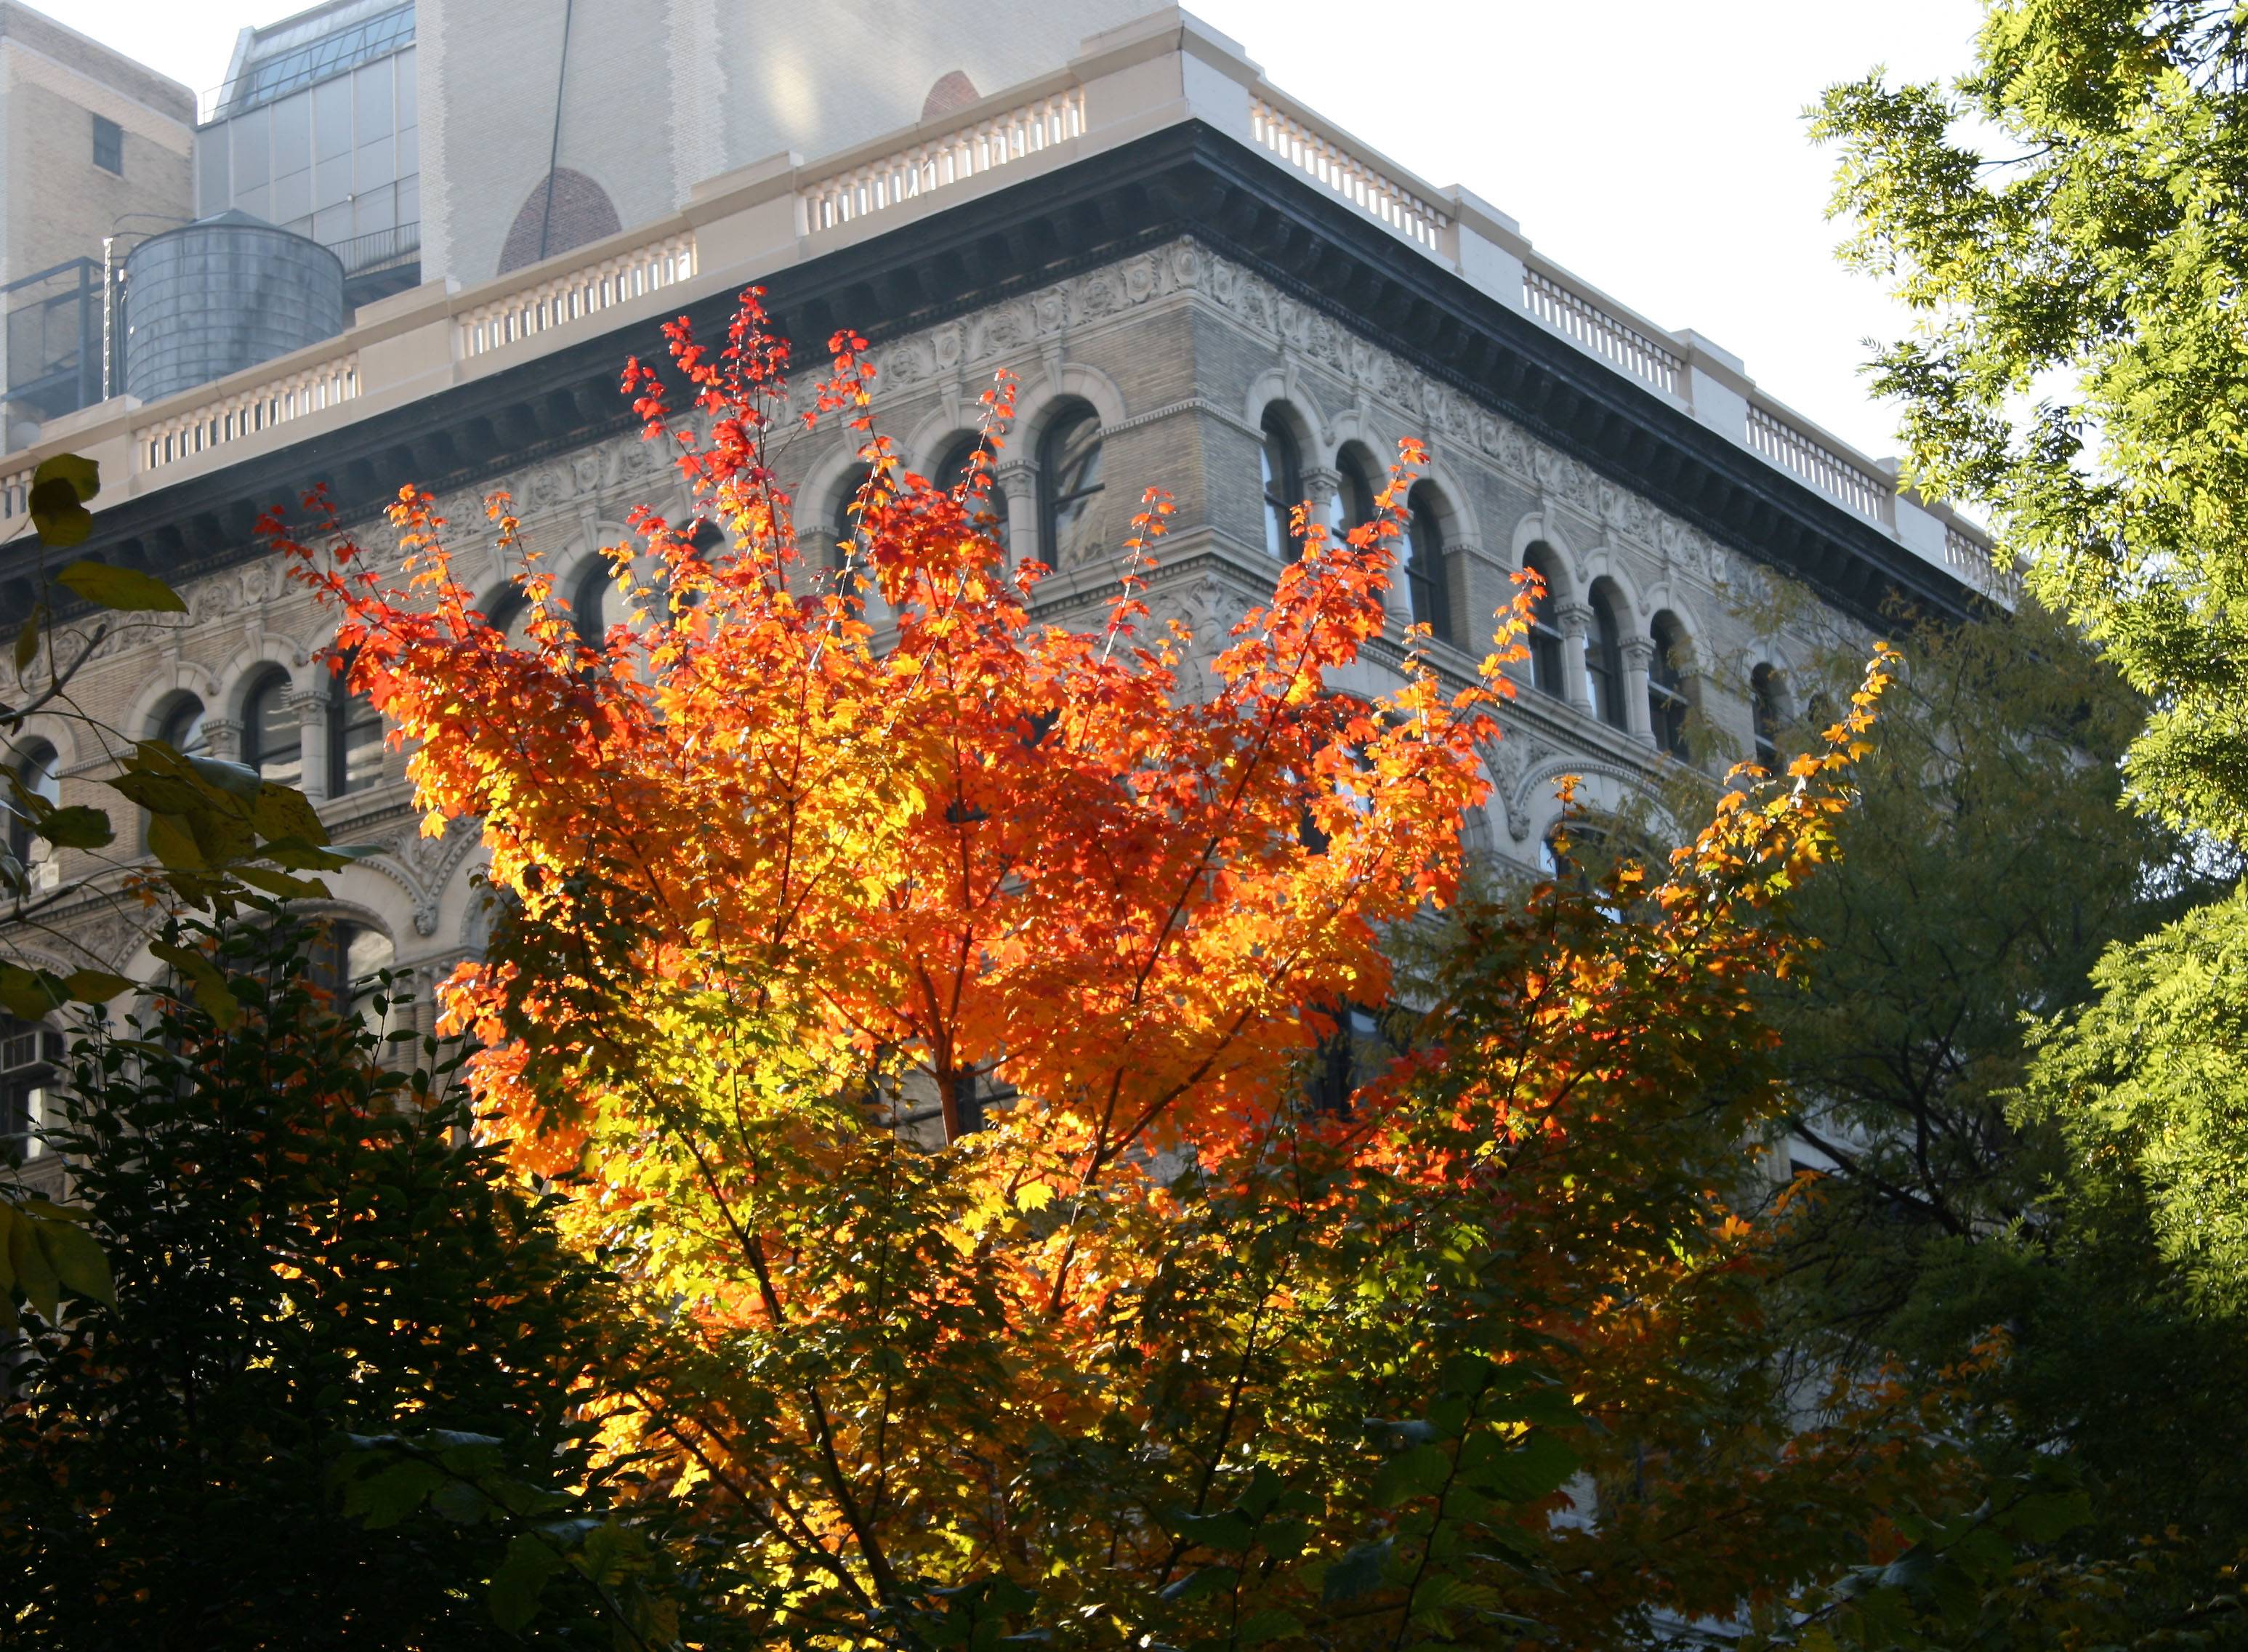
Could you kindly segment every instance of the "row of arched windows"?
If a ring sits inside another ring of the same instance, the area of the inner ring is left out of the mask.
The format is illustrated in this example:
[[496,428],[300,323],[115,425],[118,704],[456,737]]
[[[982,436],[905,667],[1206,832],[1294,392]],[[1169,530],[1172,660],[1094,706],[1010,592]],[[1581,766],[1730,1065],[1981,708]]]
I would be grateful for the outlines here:
[[[1066,400],[1045,420],[1035,444],[1041,557],[1050,566],[1069,566],[1094,551],[1093,506],[1102,491],[1102,423],[1089,402]],[[1443,502],[1435,484],[1423,479],[1409,492],[1399,572],[1410,617],[1440,640],[1456,643],[1445,561]],[[1293,561],[1301,552],[1290,518],[1306,494],[1302,451],[1288,408],[1278,401],[1266,408],[1260,423],[1259,465],[1265,550],[1278,562]],[[1687,634],[1676,616],[1665,611],[1650,623],[1647,688],[1648,730],[1659,750],[1684,758],[1693,703],[1686,675]],[[1586,685],[1594,715],[1613,728],[1628,727],[1622,601],[1604,579],[1587,592],[1590,620],[1585,648]],[[1533,685],[1559,699],[1567,697],[1567,640],[1558,622],[1552,568],[1535,548],[1525,560],[1545,579],[1528,638]],[[1354,443],[1339,452],[1326,527],[1338,538],[1372,519],[1379,488],[1375,468]],[[1769,665],[1758,667],[1753,686],[1758,759],[1769,768],[1777,754],[1779,677]],[[867,475],[860,469],[840,486],[832,506],[833,567],[841,567],[859,533],[853,511]],[[948,443],[934,471],[939,485],[959,486],[965,479],[981,437],[968,431]],[[572,604],[581,633],[596,640],[607,566],[595,566]],[[1004,548],[1008,541],[1008,499],[995,484],[984,504],[984,525]]]
[[[1456,642],[1450,614],[1441,502],[1434,484],[1423,480],[1408,493],[1406,531],[1399,559],[1412,623],[1424,624],[1439,641]],[[1300,543],[1291,531],[1292,511],[1305,497],[1300,449],[1285,408],[1277,403],[1267,408],[1261,422],[1260,473],[1267,552],[1278,561],[1294,561],[1300,553]],[[1354,446],[1346,446],[1336,458],[1336,485],[1325,526],[1337,538],[1372,519],[1379,488],[1367,458]]]
[[[1648,675],[1648,730],[1658,749],[1682,758],[1688,755],[1687,727],[1693,705],[1686,679],[1687,634],[1674,614],[1658,613],[1650,625]],[[1587,686],[1595,716],[1619,730],[1628,725],[1620,600],[1610,582],[1595,580],[1587,595],[1590,618],[1585,648]],[[1566,639],[1558,623],[1553,570],[1548,559],[1535,547],[1525,555],[1525,566],[1540,575],[1541,589],[1534,602],[1528,641],[1532,684],[1539,691],[1557,698],[1567,698]],[[1784,683],[1777,668],[1767,662],[1754,667],[1750,684],[1756,762],[1768,770],[1776,765]]]
[[[1094,504],[1105,490],[1102,426],[1096,408],[1080,400],[1065,401],[1044,423],[1034,446],[1041,560],[1056,568],[1073,565],[1096,551]],[[1400,561],[1412,618],[1443,640],[1455,641],[1445,571],[1442,505],[1432,484],[1423,482],[1408,497],[1408,523]],[[1304,497],[1300,449],[1284,411],[1276,405],[1265,414],[1260,457],[1266,547],[1276,560],[1294,560],[1299,546],[1289,530],[1291,512]],[[1338,459],[1339,484],[1329,507],[1328,530],[1339,536],[1372,519],[1378,484],[1364,456],[1347,448]],[[833,548],[826,561],[831,569],[842,567],[859,539],[856,510],[867,472],[853,470],[833,493],[827,518]],[[981,438],[970,431],[955,437],[936,464],[933,479],[942,486],[958,486],[965,478]],[[996,485],[984,503],[985,527],[1004,546],[1008,543],[1008,499]],[[592,609],[582,596],[572,606],[581,617]]]
[[[302,786],[305,778],[301,712],[294,702],[291,675],[279,666],[268,666],[256,674],[243,699],[243,762],[264,778],[289,786]],[[380,715],[366,698],[350,693],[342,673],[331,677],[325,707],[327,726],[326,796],[336,797],[367,789],[381,779],[384,730]],[[206,705],[198,696],[183,689],[161,703],[148,734],[186,756],[209,756]],[[25,792],[53,804],[59,799],[59,757],[51,743],[34,737],[17,746],[10,764],[16,782]],[[31,863],[38,847],[28,820],[19,810],[8,809],[10,847],[22,865]]]

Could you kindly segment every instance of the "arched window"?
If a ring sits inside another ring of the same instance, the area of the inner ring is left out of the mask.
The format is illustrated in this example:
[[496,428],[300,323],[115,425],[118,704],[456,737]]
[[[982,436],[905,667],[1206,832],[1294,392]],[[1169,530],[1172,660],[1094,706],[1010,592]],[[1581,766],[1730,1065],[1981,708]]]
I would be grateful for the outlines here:
[[1525,566],[1539,576],[1542,586],[1532,606],[1529,643],[1533,686],[1541,692],[1557,698],[1566,698],[1567,691],[1565,668],[1564,639],[1555,618],[1557,605],[1550,559],[1534,549],[1525,556]]
[[[201,699],[190,692],[182,691],[170,696],[159,711],[152,737],[183,756],[198,757],[208,755],[205,725],[206,709]],[[143,847],[152,847],[149,839],[155,818],[144,810],[140,815]]]
[[244,700],[243,719],[244,761],[264,778],[294,787],[303,780],[301,720],[291,703],[291,680],[285,670],[271,667],[259,674]]
[[528,599],[522,586],[511,579],[495,596],[487,607],[487,622],[511,642],[519,645],[522,640],[522,628],[528,614]]
[[[863,574],[867,563],[860,508],[871,471],[864,465],[853,467],[838,485],[828,514],[826,553],[820,566],[824,572],[840,577],[847,569],[854,574]],[[856,586],[846,594],[858,594]]]
[[1339,539],[1374,519],[1376,489],[1371,468],[1359,449],[1347,446],[1337,456],[1338,485],[1330,506],[1328,524],[1333,534]]
[[394,958],[394,943],[377,928],[344,919],[331,919],[320,927],[309,950],[307,977],[312,984],[328,993],[339,1008],[351,997],[353,989],[392,965]]
[[1405,571],[1414,622],[1427,625],[1435,638],[1452,641],[1443,559],[1443,542],[1436,493],[1426,483],[1415,486],[1409,496]]
[[1262,495],[1264,505],[1266,550],[1278,561],[1294,561],[1300,554],[1300,542],[1291,534],[1291,512],[1304,498],[1299,447],[1282,412],[1277,407],[1267,409],[1263,417],[1260,462]]
[[28,868],[48,859],[50,847],[33,832],[29,805],[17,803],[17,795],[38,799],[51,806],[59,802],[58,757],[54,747],[44,740],[33,739],[18,747],[10,765],[12,784],[7,803],[10,847],[19,865]]
[[1595,713],[1604,723],[1621,729],[1628,726],[1623,696],[1623,672],[1618,600],[1612,587],[1603,581],[1593,586],[1590,597],[1593,623],[1587,649],[1587,681]]
[[1101,489],[1102,434],[1098,415],[1091,406],[1079,402],[1058,414],[1047,425],[1039,440],[1038,452],[1043,547],[1046,563],[1059,568],[1080,560],[1094,548],[1093,505]]
[[1782,679],[1777,668],[1768,662],[1757,665],[1751,673],[1751,689],[1755,762],[1769,772],[1777,770],[1779,752],[1778,736],[1782,724]]
[[1648,673],[1648,693],[1651,733],[1659,750],[1680,758],[1687,757],[1686,725],[1690,703],[1685,690],[1683,666],[1684,634],[1675,617],[1666,613],[1657,616],[1651,629],[1654,649]]
[[205,725],[206,711],[202,702],[192,693],[182,692],[168,702],[157,721],[155,737],[184,756],[207,756]]
[[[940,485],[949,489],[962,489],[970,478],[972,459],[982,445],[981,435],[970,431],[957,437],[946,451],[937,467],[934,480]],[[973,519],[1005,552],[1009,544],[1007,497],[994,478],[987,483],[983,500],[973,503]]]
[[596,551],[579,574],[571,598],[572,625],[578,639],[588,648],[599,650],[605,645],[608,627],[607,617],[607,596],[616,579],[614,567],[607,557]]
[[380,714],[366,697],[353,694],[349,688],[350,660],[331,677],[327,710],[328,742],[328,796],[336,798],[375,785],[382,777],[384,726]]

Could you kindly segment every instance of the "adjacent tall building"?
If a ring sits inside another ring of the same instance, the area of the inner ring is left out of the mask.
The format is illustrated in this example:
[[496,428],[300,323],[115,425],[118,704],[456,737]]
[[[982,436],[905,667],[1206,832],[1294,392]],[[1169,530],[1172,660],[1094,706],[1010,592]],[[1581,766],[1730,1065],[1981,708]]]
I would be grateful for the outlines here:
[[[1537,868],[1567,773],[1598,806],[1622,807],[1763,748],[1802,707],[1817,653],[1893,627],[1903,608],[1964,616],[1984,602],[1983,541],[1946,510],[1898,494],[1892,474],[1763,394],[1739,360],[1692,332],[1669,332],[1539,255],[1513,222],[1466,189],[1421,181],[1269,83],[1242,48],[1174,8],[1132,17],[1146,0],[823,6],[814,26],[766,0],[420,0],[407,36],[397,7],[341,0],[250,38],[200,141],[225,143],[227,206],[301,223],[347,149],[353,194],[417,182],[420,284],[359,306],[336,336],[142,406],[113,401],[0,473],[0,512],[19,523],[31,465],[63,446],[98,457],[105,483],[87,553],[163,575],[186,595],[188,614],[116,631],[79,680],[81,701],[125,737],[161,735],[303,784],[338,836],[381,851],[332,880],[339,937],[357,968],[390,961],[434,977],[482,943],[474,826],[426,837],[378,717],[339,691],[320,657],[332,622],[257,545],[256,518],[319,482],[366,538],[401,482],[431,485],[456,524],[503,488],[580,614],[599,614],[603,563],[634,503],[680,510],[679,484],[615,392],[619,365],[681,312],[715,333],[742,286],[763,284],[782,330],[812,346],[847,325],[875,339],[878,415],[917,470],[940,474],[997,369],[1020,380],[1020,416],[998,466],[1011,555],[1052,565],[1040,602],[1059,620],[1097,615],[1119,576],[1118,546],[1143,484],[1170,489],[1178,508],[1148,603],[1212,639],[1272,581],[1296,500],[1345,522],[1360,514],[1402,437],[1429,444],[1390,635],[1360,667],[1371,681],[1398,667],[1406,624],[1429,623],[1441,669],[1469,674],[1519,569],[1536,566],[1551,590],[1470,838],[1495,863]],[[20,956],[146,970],[142,919],[90,896],[50,920],[73,941],[15,936]],[[8,757],[26,780],[97,802],[107,758],[76,724],[39,717]],[[828,427],[785,442],[778,457],[808,524],[831,518],[856,483],[853,437]],[[0,627],[12,628],[39,594],[28,552],[0,553]],[[290,99],[305,99],[309,162],[276,141]],[[504,601],[507,570],[476,552],[462,565]],[[350,109],[349,135],[319,136],[321,108]],[[58,884],[93,868],[65,853]]]
[[5,446],[12,450],[38,441],[47,423],[104,399],[104,350],[116,342],[104,329],[104,249],[186,222],[194,211],[191,163],[195,104],[190,90],[12,0],[0,0],[0,305],[5,312]]

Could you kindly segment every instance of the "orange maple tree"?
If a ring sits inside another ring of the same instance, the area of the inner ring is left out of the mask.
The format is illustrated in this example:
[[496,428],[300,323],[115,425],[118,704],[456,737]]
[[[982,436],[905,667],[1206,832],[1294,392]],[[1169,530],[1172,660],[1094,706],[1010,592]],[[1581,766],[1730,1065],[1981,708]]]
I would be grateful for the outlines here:
[[[531,558],[521,645],[479,614],[427,494],[399,497],[400,562],[333,533],[277,535],[340,613],[339,658],[401,732],[428,829],[480,819],[497,901],[492,948],[444,987],[450,1024],[476,1037],[476,1090],[519,1164],[573,1188],[566,1225],[618,1266],[659,1352],[607,1383],[607,1437],[707,1527],[711,1588],[760,1637],[807,1645],[977,1646],[1033,1628],[1082,1645],[1606,1642],[1677,1613],[1785,1621],[1792,1591],[1888,1555],[1969,1493],[1913,1397],[1880,1381],[1843,1381],[1813,1417],[1757,1372],[1755,1294],[1764,1230],[1728,1208],[1775,1097],[1753,991],[1792,956],[1766,908],[1820,859],[1886,665],[1823,749],[1775,782],[1746,777],[1656,887],[1548,885],[1525,902],[1468,902],[1446,965],[1390,1014],[1408,1052],[1334,1109],[1306,1105],[1304,1082],[1347,1005],[1393,1003],[1392,939],[1461,896],[1463,813],[1478,805],[1524,607],[1505,612],[1476,675],[1446,682],[1412,645],[1378,694],[1335,686],[1380,634],[1402,500],[1421,454],[1408,443],[1373,523],[1338,539],[1298,512],[1299,556],[1222,641],[1153,620],[1145,597],[1169,504],[1146,498],[1100,626],[1081,631],[1032,617],[1040,566],[1009,564],[984,514],[1012,392],[997,384],[967,480],[949,489],[908,472],[874,427],[864,341],[840,335],[807,419],[845,421],[870,466],[847,543],[805,542],[768,450],[787,413],[787,357],[750,293],[719,348],[667,329],[694,405],[675,415],[655,371],[635,363],[625,387],[694,490],[696,521],[643,512],[610,558],[629,616],[587,642]],[[943,1144],[917,1147],[895,1125],[916,1104],[935,1109]],[[502,546],[520,550],[504,499],[492,507]]]

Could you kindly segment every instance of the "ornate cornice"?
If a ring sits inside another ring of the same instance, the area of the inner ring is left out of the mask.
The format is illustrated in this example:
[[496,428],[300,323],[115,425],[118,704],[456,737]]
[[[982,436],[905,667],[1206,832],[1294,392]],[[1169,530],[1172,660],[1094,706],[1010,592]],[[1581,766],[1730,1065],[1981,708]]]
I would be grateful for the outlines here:
[[[1437,433],[1484,442],[1482,421],[1518,431],[1534,480],[1542,463],[1603,521],[1646,510],[1666,552],[1693,542],[1783,570],[1865,624],[1890,628],[1898,604],[1959,616],[1979,607],[1972,591],[1875,528],[1468,284],[1319,188],[1223,134],[1189,121],[773,275],[767,300],[785,334],[818,339],[846,325],[883,345],[977,311],[1025,299],[1035,332],[1039,297],[1067,276],[1100,271],[1178,242],[1204,250],[1271,298],[1271,325],[1317,353],[1324,338],[1335,353],[1365,347],[1386,356]],[[185,581],[249,559],[258,514],[313,483],[324,483],[347,517],[367,518],[408,477],[442,494],[589,448],[636,423],[616,388],[619,363],[648,342],[637,330],[599,336],[243,464],[216,470],[101,511],[86,552]],[[0,625],[29,604],[21,552],[0,566]],[[722,328],[730,296],[718,293],[684,307],[702,331]],[[1106,278],[1128,300],[1129,273]]]

